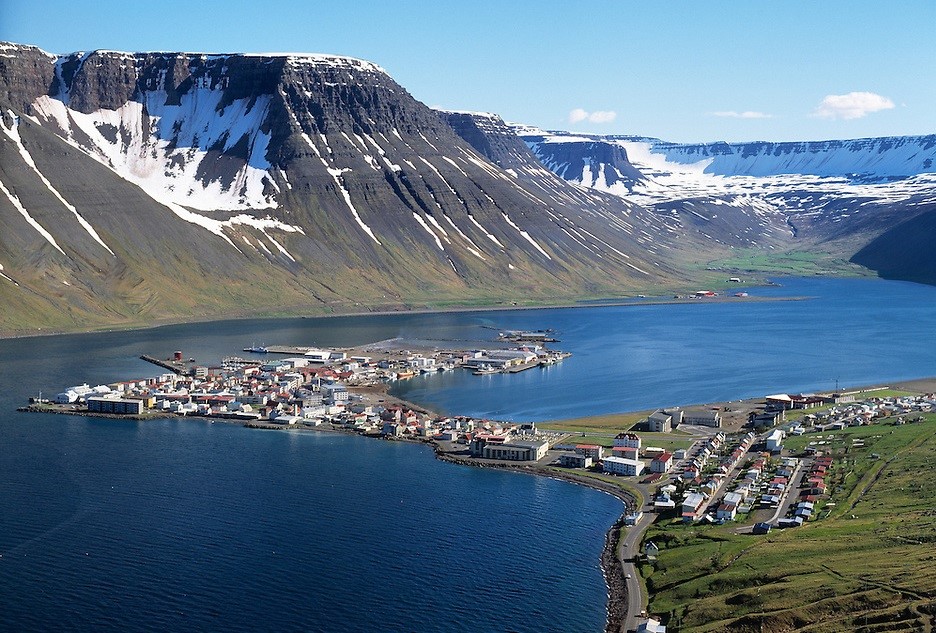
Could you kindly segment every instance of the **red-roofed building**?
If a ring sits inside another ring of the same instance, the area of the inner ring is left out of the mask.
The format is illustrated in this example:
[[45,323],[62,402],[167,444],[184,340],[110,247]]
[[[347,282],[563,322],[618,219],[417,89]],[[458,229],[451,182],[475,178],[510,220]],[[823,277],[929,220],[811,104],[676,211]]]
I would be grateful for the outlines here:
[[598,445],[580,444],[575,447],[575,453],[588,457],[590,457],[594,460],[601,460],[603,456],[603,447]]
[[672,467],[673,455],[668,452],[664,452],[653,459],[650,463],[650,471],[654,473],[665,473]]

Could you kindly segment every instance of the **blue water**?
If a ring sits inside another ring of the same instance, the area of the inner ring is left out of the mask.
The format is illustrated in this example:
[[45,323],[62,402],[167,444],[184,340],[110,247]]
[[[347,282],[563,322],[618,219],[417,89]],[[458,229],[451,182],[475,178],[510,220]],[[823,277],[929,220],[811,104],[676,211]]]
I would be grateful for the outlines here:
[[936,375],[936,288],[910,283],[863,279],[785,279],[780,286],[751,289],[752,297],[809,297],[801,301],[731,302],[719,303],[701,300],[688,304],[617,306],[476,315],[468,317],[507,329],[554,328],[561,342],[552,346],[574,354],[558,365],[511,375],[472,376],[467,371],[425,376],[397,383],[393,393],[445,412],[522,421],[533,421],[746,398],[778,392],[807,392]]
[[401,383],[399,393],[446,411],[518,419],[542,419],[795,391],[936,375],[936,288],[896,282],[807,279],[751,292],[762,295],[815,297],[807,301],[650,306],[349,318],[236,321],[165,327],[145,331],[0,340],[0,629],[14,631],[74,630],[481,631],[600,631],[604,622],[605,589],[597,562],[604,533],[621,511],[621,502],[600,493],[549,479],[441,464],[424,447],[318,433],[264,432],[223,424],[170,420],[141,423],[16,413],[13,409],[39,390],[49,394],[81,381],[96,384],[159,373],[137,358],[141,352],[163,357],[175,349],[209,363],[251,344],[348,345],[395,337],[477,340],[502,329],[554,328],[573,357],[556,366],[509,376],[474,377],[466,372],[451,372]]

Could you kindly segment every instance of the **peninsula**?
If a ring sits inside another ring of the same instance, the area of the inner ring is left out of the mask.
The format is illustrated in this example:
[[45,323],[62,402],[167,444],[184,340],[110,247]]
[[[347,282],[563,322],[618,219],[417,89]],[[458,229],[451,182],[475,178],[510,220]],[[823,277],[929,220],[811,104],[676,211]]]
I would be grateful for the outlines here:
[[[916,429],[917,448],[933,439],[936,382],[921,381],[890,388],[865,388],[826,394],[777,394],[741,402],[708,404],[560,422],[525,424],[437,414],[386,394],[387,381],[446,371],[514,372],[560,361],[566,354],[547,350],[538,342],[552,336],[547,332],[501,332],[502,346],[489,350],[402,350],[394,340],[346,350],[288,346],[251,346],[252,359],[229,356],[216,366],[202,366],[178,352],[165,359],[145,358],[168,370],[158,377],[66,389],[51,399],[35,398],[25,410],[136,419],[171,416],[193,416],[271,429],[316,429],[430,443],[440,459],[473,466],[502,468],[568,480],[613,494],[624,501],[627,510],[609,530],[601,561],[609,591],[607,631],[656,630],[697,630],[672,593],[676,586],[660,577],[682,577],[686,552],[708,541],[738,543],[730,550],[742,553],[755,546],[757,536],[788,527],[809,528],[840,516],[836,504],[851,497],[860,481],[868,490],[877,482],[851,476],[858,451],[865,463],[864,470],[894,462],[887,454],[869,449],[881,438],[881,424]],[[719,557],[716,572],[728,570],[736,559]],[[757,622],[773,622],[763,614]]]

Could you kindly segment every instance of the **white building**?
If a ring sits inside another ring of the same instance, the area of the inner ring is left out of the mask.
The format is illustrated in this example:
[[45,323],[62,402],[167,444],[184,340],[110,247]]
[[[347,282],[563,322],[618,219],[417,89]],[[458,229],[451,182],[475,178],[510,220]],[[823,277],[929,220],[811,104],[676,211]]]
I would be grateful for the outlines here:
[[666,633],[666,627],[660,623],[660,621],[653,618],[648,618],[645,622],[641,622],[636,629],[636,633]]
[[550,444],[546,441],[516,441],[511,443],[496,444],[486,444],[482,450],[482,457],[489,459],[495,459],[515,461],[537,461],[546,456]]
[[623,432],[625,433],[619,433],[614,439],[613,445],[616,447],[623,447],[640,449],[641,445],[641,440],[639,436],[633,433]]
[[644,466],[642,462],[638,460],[615,457],[607,457],[602,460],[602,465],[604,472],[609,473],[627,476],[639,476],[643,471]]
[[665,473],[672,467],[673,459],[673,454],[664,451],[663,453],[654,458],[651,462],[650,467],[651,472],[658,473]]
[[766,449],[772,453],[780,452],[782,449],[782,445],[785,435],[781,429],[774,429],[767,437],[765,441]]

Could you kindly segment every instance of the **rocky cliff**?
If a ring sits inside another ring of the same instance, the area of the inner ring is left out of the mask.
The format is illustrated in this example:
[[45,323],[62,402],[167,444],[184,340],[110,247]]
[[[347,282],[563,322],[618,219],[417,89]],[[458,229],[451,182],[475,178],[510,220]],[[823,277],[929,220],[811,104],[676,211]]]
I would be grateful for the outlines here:
[[[0,237],[0,298],[5,304],[0,330],[25,332],[40,327],[61,329],[233,314],[343,311],[461,304],[555,300],[609,294],[684,279],[679,266],[659,252],[680,245],[678,223],[666,214],[647,213],[617,198],[576,188],[544,171],[509,131],[512,147],[485,148],[481,136],[469,141],[453,129],[452,118],[420,104],[377,65],[360,60],[324,55],[216,55],[95,51],[56,56],[28,46],[0,44],[0,216],[6,231]],[[493,156],[511,153],[525,166],[510,166]]]
[[[933,270],[932,256],[921,251],[912,264],[892,259],[895,236],[909,234],[913,231],[893,233],[890,229],[936,209],[936,135],[793,143],[733,143],[677,144],[646,137],[582,135],[517,126],[513,127],[538,159],[568,182],[612,194],[650,209],[695,214],[708,233],[721,240],[731,235],[742,242],[745,235],[762,235],[783,226],[790,236],[787,247],[828,252],[894,277],[936,283],[936,276],[921,271]],[[875,239],[889,231],[888,240]]]

